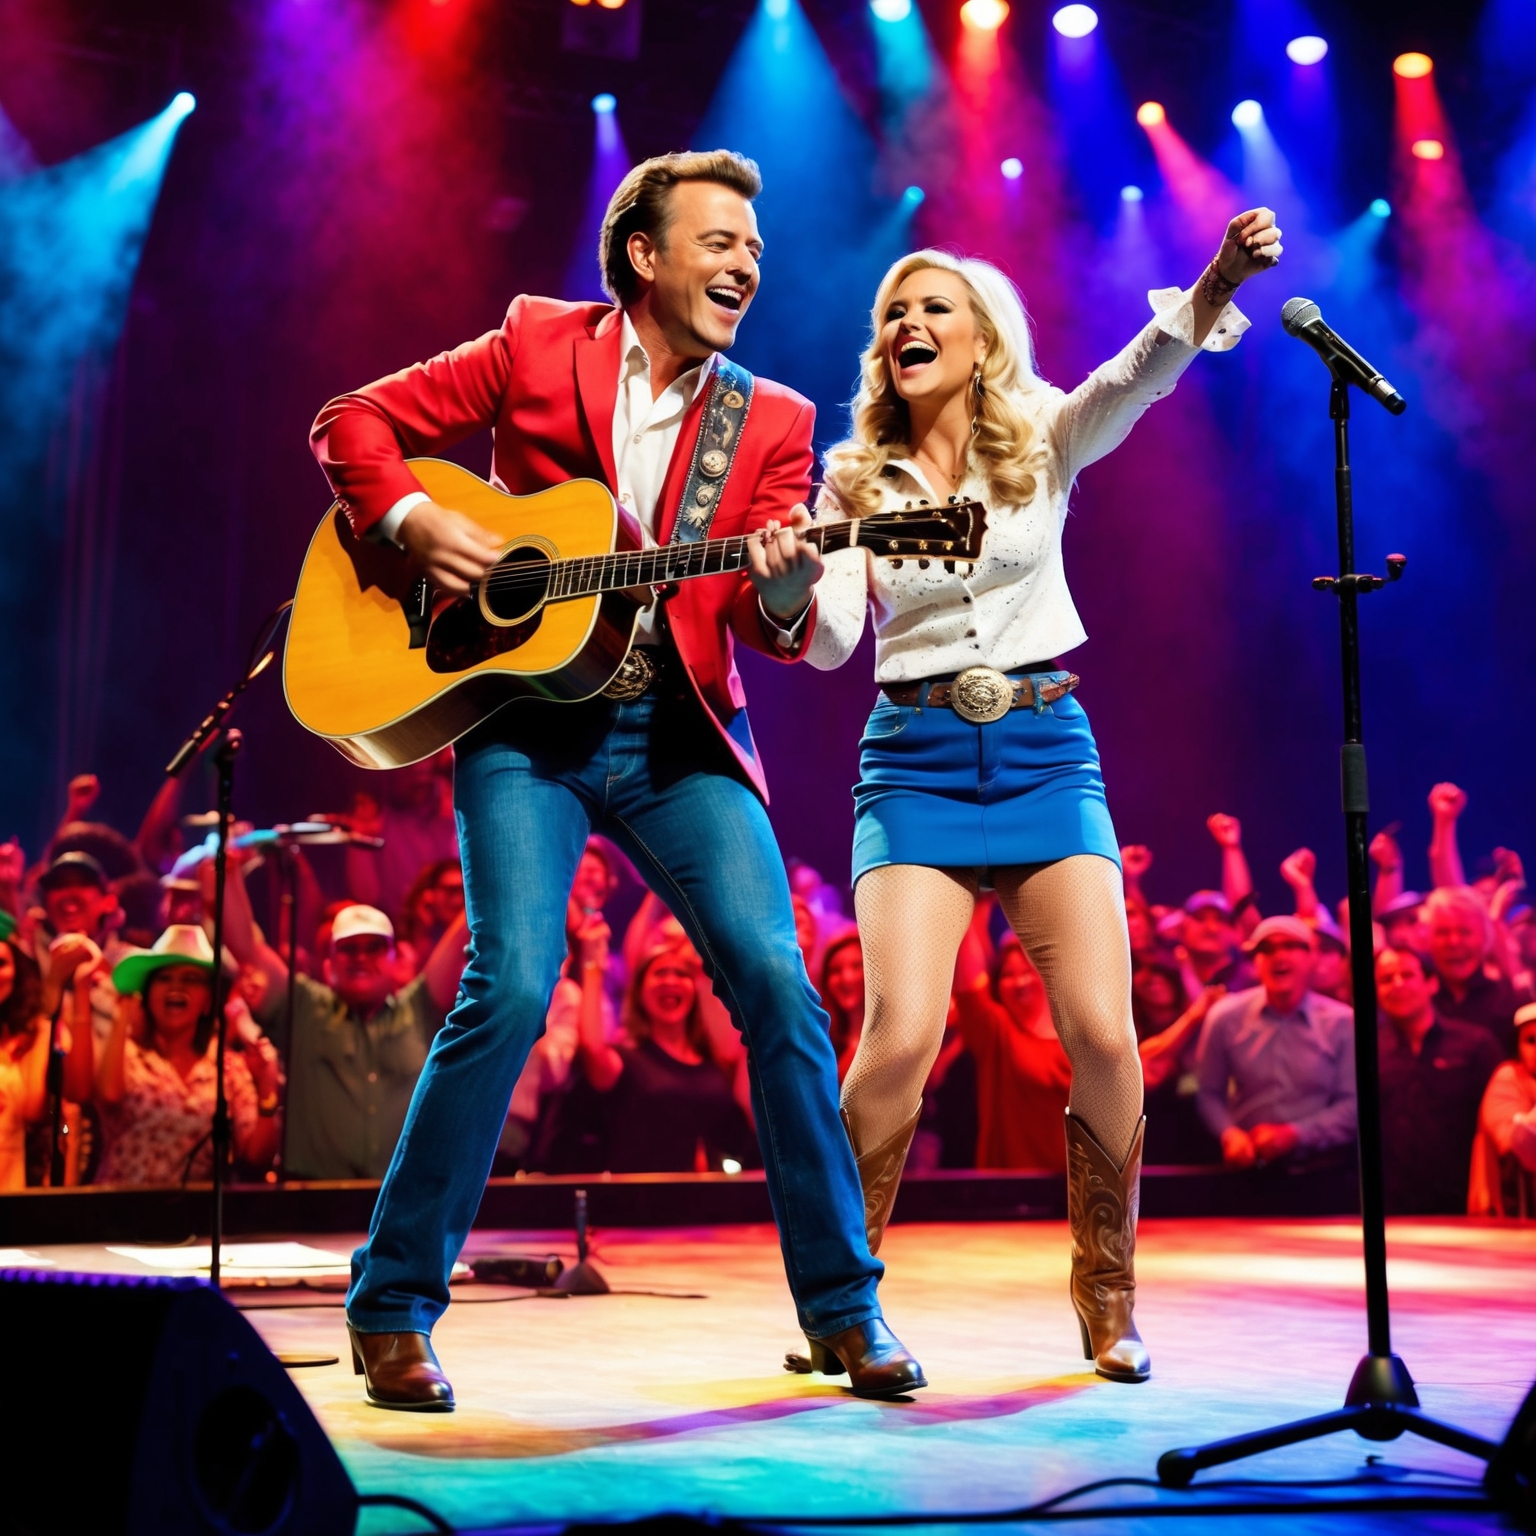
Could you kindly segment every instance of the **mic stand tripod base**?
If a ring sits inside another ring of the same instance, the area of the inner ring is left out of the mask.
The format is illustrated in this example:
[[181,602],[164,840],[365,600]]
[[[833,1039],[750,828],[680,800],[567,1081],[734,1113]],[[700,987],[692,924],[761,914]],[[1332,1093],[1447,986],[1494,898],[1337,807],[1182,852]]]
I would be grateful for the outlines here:
[[1197,1447],[1171,1450],[1159,1457],[1156,1474],[1164,1486],[1185,1489],[1199,1471],[1273,1450],[1350,1430],[1371,1441],[1387,1442],[1409,1432],[1489,1462],[1498,1450],[1497,1444],[1421,1414],[1410,1374],[1399,1356],[1365,1355],[1357,1367],[1342,1409]]

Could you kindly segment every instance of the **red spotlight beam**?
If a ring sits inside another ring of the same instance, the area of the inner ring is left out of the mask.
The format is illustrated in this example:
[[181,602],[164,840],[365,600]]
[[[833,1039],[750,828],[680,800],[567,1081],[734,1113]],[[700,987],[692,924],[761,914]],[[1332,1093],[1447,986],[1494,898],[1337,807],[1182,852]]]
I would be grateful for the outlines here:
[[1213,165],[1201,158],[1167,121],[1166,113],[1154,103],[1146,103],[1138,111],[1137,120],[1147,134],[1161,173],[1173,199],[1184,210],[1200,217],[1226,221],[1241,208],[1241,193]]

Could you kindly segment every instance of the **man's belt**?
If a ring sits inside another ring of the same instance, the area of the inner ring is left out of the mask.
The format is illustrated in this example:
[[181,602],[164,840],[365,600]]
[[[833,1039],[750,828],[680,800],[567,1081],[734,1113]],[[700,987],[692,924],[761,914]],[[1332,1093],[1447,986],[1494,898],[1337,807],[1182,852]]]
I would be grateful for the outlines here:
[[963,670],[951,681],[921,681],[881,684],[881,690],[892,703],[904,706],[948,707],[970,723],[980,724],[998,721],[1013,709],[1032,708],[1038,711],[1075,689],[1081,680],[1076,674],[1047,672],[1038,680],[1029,676],[1013,678],[991,667],[979,666]]

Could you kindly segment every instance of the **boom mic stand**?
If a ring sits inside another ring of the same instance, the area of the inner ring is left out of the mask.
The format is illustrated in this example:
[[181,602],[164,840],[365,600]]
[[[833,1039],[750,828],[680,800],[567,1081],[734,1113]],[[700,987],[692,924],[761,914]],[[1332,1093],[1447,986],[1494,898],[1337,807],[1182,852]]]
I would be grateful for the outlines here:
[[166,768],[167,777],[179,777],[210,743],[217,740],[214,757],[218,772],[213,949],[212,1005],[216,1040],[215,1106],[211,1131],[212,1157],[212,1194],[210,1278],[213,1288],[220,1289],[224,1186],[230,1151],[231,1131],[225,1083],[227,1035],[223,949],[226,883],[232,799],[234,761],[242,746],[241,732],[226,727],[225,720],[240,694],[272,663],[276,652],[265,649],[293,604],[289,599],[263,621],[238,683],[219,701],[178,750]]
[[1365,753],[1362,736],[1357,598],[1401,577],[1407,561],[1400,553],[1387,556],[1388,576],[1356,573],[1348,428],[1350,411],[1347,381],[1338,366],[1331,366],[1330,416],[1334,424],[1337,536],[1340,576],[1314,578],[1314,589],[1334,592],[1339,600],[1345,741],[1341,750],[1342,797],[1346,839],[1358,1118],[1358,1146],[1369,1351],[1359,1362],[1340,1410],[1192,1448],[1169,1450],[1157,1462],[1158,1479],[1168,1487],[1187,1487],[1197,1471],[1351,1429],[1370,1441],[1386,1442],[1409,1432],[1487,1461],[1499,1450],[1494,1443],[1423,1414],[1406,1364],[1392,1352],[1384,1222],[1384,1195],[1373,931],[1367,846],[1368,797]]

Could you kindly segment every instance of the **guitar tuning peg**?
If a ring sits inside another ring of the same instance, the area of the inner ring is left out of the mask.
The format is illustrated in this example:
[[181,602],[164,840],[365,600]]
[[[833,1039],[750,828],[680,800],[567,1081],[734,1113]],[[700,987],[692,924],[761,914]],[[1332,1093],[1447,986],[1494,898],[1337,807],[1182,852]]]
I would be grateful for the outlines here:
[[942,563],[947,574],[955,574],[956,568],[956,562],[953,560],[946,560]]
[[919,569],[928,569],[931,563],[928,559],[924,558],[918,561]]
[[910,510],[913,504],[910,499],[905,502],[905,509]]
[[899,558],[893,558],[890,562],[893,569],[900,569],[905,563],[903,559]]

